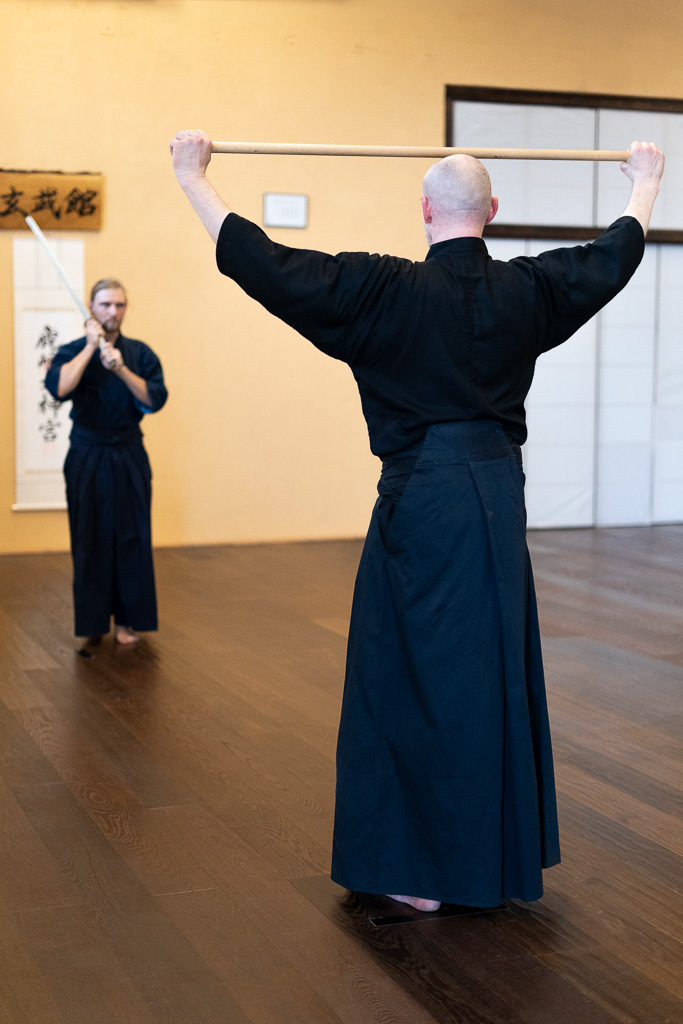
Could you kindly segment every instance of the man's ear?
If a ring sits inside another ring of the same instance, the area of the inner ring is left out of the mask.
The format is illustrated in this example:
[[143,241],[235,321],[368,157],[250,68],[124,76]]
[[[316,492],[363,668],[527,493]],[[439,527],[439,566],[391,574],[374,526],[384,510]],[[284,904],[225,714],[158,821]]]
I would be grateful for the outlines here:
[[490,211],[484,224],[489,224],[493,220],[496,215],[499,206],[499,202],[498,197],[492,195]]
[[432,211],[427,196],[422,195],[421,199],[423,218],[425,224],[430,224],[432,221]]

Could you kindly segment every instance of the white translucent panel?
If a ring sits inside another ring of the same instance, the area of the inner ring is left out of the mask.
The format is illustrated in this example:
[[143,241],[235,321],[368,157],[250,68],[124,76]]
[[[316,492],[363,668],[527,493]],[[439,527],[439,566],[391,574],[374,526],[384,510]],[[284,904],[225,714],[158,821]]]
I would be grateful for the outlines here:
[[[652,406],[654,389],[657,280],[657,262],[655,249],[649,249],[635,275],[626,287],[600,314],[599,403],[597,432],[601,445],[611,451],[611,445],[637,444],[650,445],[652,433]],[[650,466],[639,484],[637,512],[622,521],[642,521],[642,497],[649,494]],[[602,499],[608,462],[601,457],[598,464],[598,506]],[[610,501],[608,521],[615,522],[614,499],[605,499]],[[624,481],[630,472],[626,464],[623,469]]]
[[671,408],[679,407],[683,408],[683,246],[667,246],[660,246],[660,273],[656,397],[657,405]]
[[592,486],[593,478],[593,447],[592,442],[588,444],[560,443],[554,444],[537,443],[525,445],[524,463],[528,481],[533,485],[535,481],[540,484],[558,486],[564,484],[571,488],[578,483],[587,486]]
[[676,482],[663,482],[655,486],[653,504],[652,521],[656,523],[677,522],[683,521],[683,479]]
[[650,366],[652,362],[654,341],[653,330],[654,325],[649,325],[645,331],[639,326],[625,328],[617,326],[607,327],[603,330],[601,338],[601,360],[603,364],[610,365],[637,366]]
[[[541,356],[537,363],[535,377],[526,403],[529,439],[524,448],[529,525],[541,527],[583,526],[592,524],[593,509],[596,323],[587,324],[571,341]],[[533,241],[531,248],[542,248]]]
[[[656,481],[665,482],[683,482],[683,440],[680,436],[676,439],[671,441],[663,441],[658,444],[655,460],[655,471]],[[681,511],[683,519],[683,509]]]
[[594,367],[590,365],[580,365],[569,364],[565,366],[546,366],[538,362],[529,399],[552,405],[559,403],[568,404],[593,404],[594,378]]
[[[655,412],[655,420],[654,431],[656,443],[662,444],[683,442],[683,403],[676,406],[658,406]],[[683,461],[680,468],[683,474]]]
[[658,399],[662,400],[663,394],[680,394],[680,382],[683,371],[683,320],[676,326],[659,324],[657,353]]
[[608,487],[602,486],[598,492],[597,525],[607,527],[634,525],[648,525],[651,521],[649,493],[639,487],[633,486],[627,483],[617,483]]
[[653,506],[652,513],[654,521],[683,521],[683,445],[682,416],[679,417],[678,432],[667,439],[658,422],[657,436],[658,440],[655,452],[653,478]]
[[488,252],[492,259],[506,262],[516,257],[525,255],[526,242],[522,239],[508,239],[490,238],[486,237],[485,241]]
[[654,351],[655,347],[654,326],[647,328],[603,327],[601,337],[599,392],[600,404],[643,404],[652,402],[654,390]]
[[655,522],[683,522],[683,246],[660,246],[659,328],[657,358],[656,402],[654,434],[652,516]]
[[592,486],[579,487],[570,489],[563,485],[539,485],[535,486],[527,484],[526,499],[528,526],[532,528],[556,528],[590,526],[593,522],[593,505]]
[[652,394],[652,372],[644,373],[640,367],[611,366],[601,371],[599,386],[600,390],[600,405],[619,405],[623,406],[644,404],[651,400]]
[[528,439],[527,444],[532,444],[538,436],[540,442],[545,438],[550,439],[586,443],[593,440],[593,420],[592,411],[587,407],[581,412],[574,406],[545,406],[541,403],[529,402],[526,412],[526,422],[528,429]]
[[[663,245],[658,247],[660,255],[660,309],[659,314],[660,326],[676,329],[680,332],[683,328],[683,245]],[[683,352],[683,346],[679,346],[681,352]]]
[[649,444],[599,444],[598,449],[598,472],[597,525],[618,525],[641,524],[650,522],[651,450]]
[[542,354],[539,359],[539,364],[562,367],[569,365],[594,367],[595,351],[596,321],[592,320],[581,328],[564,343]]
[[658,376],[657,391],[657,404],[661,407],[667,407],[679,408],[683,407],[683,367],[679,367],[674,370],[670,368],[667,373],[661,373]]
[[650,402],[640,405],[602,405],[599,410],[598,425],[598,433],[601,443],[607,444],[618,443],[642,443],[649,444],[652,434],[652,406]]
[[[676,279],[667,284],[662,281],[660,303],[660,329],[679,333],[679,338],[683,321],[683,260],[682,265]],[[674,249],[677,255],[683,251],[683,247],[668,246],[662,246],[663,255]],[[683,353],[683,347],[678,349]]]
[[[626,150],[633,140],[655,142],[666,155],[666,165],[660,193],[656,201],[650,227],[683,229],[683,115],[648,111],[602,109],[598,112],[598,148]],[[622,214],[630,194],[630,183],[617,163],[598,163],[598,223],[605,226]]]
[[650,449],[648,444],[632,445],[625,443],[621,444],[599,444],[598,467],[601,480],[609,486],[622,482],[632,484],[640,484],[649,479],[650,471]]
[[527,402],[527,422],[529,437],[526,448],[545,443],[560,443],[573,442],[579,444],[592,446],[594,437],[594,402],[592,396],[586,396],[585,402],[569,405],[535,402]]
[[[491,176],[493,191],[500,199],[500,208],[496,219],[498,223],[584,225],[593,223],[593,164],[580,162],[494,160],[485,162]],[[595,141],[595,111],[587,108],[558,107],[457,101],[453,105],[453,142],[455,146],[522,148],[593,149]]]

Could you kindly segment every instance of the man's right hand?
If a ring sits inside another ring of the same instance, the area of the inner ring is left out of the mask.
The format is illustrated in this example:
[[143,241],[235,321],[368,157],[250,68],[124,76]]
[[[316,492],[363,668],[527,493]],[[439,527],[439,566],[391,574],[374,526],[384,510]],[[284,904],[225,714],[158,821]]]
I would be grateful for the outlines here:
[[212,142],[206,133],[200,130],[187,130],[179,131],[174,139],[170,141],[169,147],[173,160],[174,171],[180,183],[187,179],[204,177],[212,155]]
[[103,329],[100,323],[94,317],[90,317],[85,323],[86,346],[90,346],[93,350],[99,347],[101,341],[104,337]]
[[630,152],[629,159],[621,164],[621,169],[632,182],[648,179],[658,182],[662,177],[665,159],[664,155],[654,143],[648,143],[634,141],[629,148]]
[[621,169],[632,182],[631,195],[623,216],[630,216],[638,220],[645,234],[647,233],[655,200],[657,196],[664,167],[664,155],[654,143],[633,142],[630,147],[629,159],[621,164]]
[[179,131],[169,146],[173,161],[174,170],[179,183],[215,244],[223,222],[230,211],[206,177],[206,170],[211,159],[212,143],[207,134],[200,130]]

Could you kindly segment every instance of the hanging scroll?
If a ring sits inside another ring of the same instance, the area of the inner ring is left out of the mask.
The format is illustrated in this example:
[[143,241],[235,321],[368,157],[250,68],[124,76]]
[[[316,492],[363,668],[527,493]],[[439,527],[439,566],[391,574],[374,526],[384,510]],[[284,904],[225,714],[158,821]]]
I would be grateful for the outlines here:
[[[17,237],[13,241],[13,279],[15,354],[15,451],[16,485],[14,510],[59,509],[66,507],[62,468],[68,445],[70,403],[57,403],[44,387],[44,378],[51,358],[59,346],[83,334],[83,320],[44,251],[34,238]],[[53,243],[75,289],[82,295],[84,282],[84,243],[79,239],[58,239]]]

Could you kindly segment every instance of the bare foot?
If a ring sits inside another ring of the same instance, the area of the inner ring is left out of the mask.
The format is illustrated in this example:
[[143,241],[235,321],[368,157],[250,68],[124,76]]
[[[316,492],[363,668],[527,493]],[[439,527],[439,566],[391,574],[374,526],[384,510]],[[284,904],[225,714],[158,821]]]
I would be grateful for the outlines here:
[[425,912],[434,912],[438,910],[441,905],[440,901],[425,899],[402,895],[389,895],[390,899],[407,904],[420,911]]
[[139,638],[129,627],[117,625],[115,631],[115,638],[118,643],[124,645],[131,645],[138,642]]

